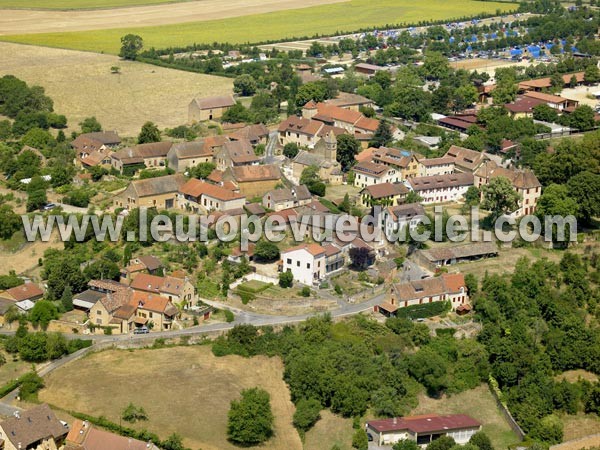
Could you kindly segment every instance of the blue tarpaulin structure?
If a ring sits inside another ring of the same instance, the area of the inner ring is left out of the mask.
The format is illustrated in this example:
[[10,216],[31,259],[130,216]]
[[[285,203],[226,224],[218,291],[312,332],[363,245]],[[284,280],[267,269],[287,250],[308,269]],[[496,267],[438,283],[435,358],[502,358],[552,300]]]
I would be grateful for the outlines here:
[[540,57],[541,49],[538,45],[531,45],[527,47],[527,51],[528,51],[531,57],[538,58]]
[[517,48],[513,49],[511,49],[510,52],[511,56],[523,55],[523,51],[521,49]]
[[455,37],[453,36],[452,36],[449,38],[449,42],[452,43],[456,42],[455,41]]

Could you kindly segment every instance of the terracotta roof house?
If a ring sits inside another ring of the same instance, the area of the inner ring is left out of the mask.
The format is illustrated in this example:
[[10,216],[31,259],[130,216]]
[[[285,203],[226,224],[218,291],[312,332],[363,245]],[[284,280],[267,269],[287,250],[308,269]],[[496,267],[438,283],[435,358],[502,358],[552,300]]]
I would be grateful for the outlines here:
[[578,101],[574,100],[567,99],[560,96],[549,94],[541,92],[530,91],[523,94],[524,97],[539,100],[547,104],[547,105],[560,111],[564,110],[565,108],[578,105]]
[[307,119],[311,119],[319,121],[329,125],[344,129],[350,134],[359,133],[373,133],[377,128],[380,122],[376,119],[371,119],[367,118],[360,112],[326,103],[317,103],[315,108],[307,108],[303,109],[303,117]]
[[115,131],[103,131],[101,132],[94,132],[81,134],[74,139],[71,144],[78,154],[83,153],[88,153],[106,148],[113,148],[117,146],[121,143],[121,140]]
[[109,432],[95,427],[88,422],[75,419],[66,437],[65,446],[65,450],[160,450],[154,444],[115,434]]
[[290,116],[280,124],[278,128],[279,138],[279,143],[282,147],[289,143],[294,143],[301,147],[313,148],[321,138],[332,132],[336,137],[342,134],[347,134],[346,130],[340,127],[329,125],[319,121],[308,118],[294,116]]
[[27,410],[17,412],[12,416],[0,422],[0,439],[3,444],[3,449],[8,450],[20,450],[44,448],[58,448],[63,445],[66,436],[69,431],[67,425],[61,422],[47,404],[43,404]]
[[228,168],[223,175],[223,182],[231,182],[236,185],[240,193],[248,198],[262,197],[265,193],[274,189],[281,181],[281,173],[279,167],[273,164],[267,165],[237,166]]
[[283,272],[291,271],[294,280],[305,285],[311,286],[320,282],[326,276],[326,250],[320,244],[306,244],[306,243],[287,249],[281,253],[282,267]]
[[160,330],[167,330],[171,329],[172,324],[179,312],[176,306],[174,306],[171,300],[161,295],[144,292],[134,292],[131,302],[136,308],[134,323],[140,326],[148,325],[151,321],[153,325],[153,329]]
[[409,190],[403,183],[382,183],[380,184],[370,185],[361,190],[360,195],[360,203],[366,207],[370,207],[378,205],[385,206],[391,206],[403,203]]
[[427,445],[440,436],[447,436],[453,438],[456,443],[462,445],[467,443],[475,433],[481,430],[481,423],[469,416],[463,414],[442,416],[435,414],[410,416],[367,421],[366,426],[367,432],[373,436],[374,443],[380,446],[391,446],[402,440],[412,440],[422,447]]
[[539,99],[528,97],[522,96],[518,96],[514,102],[506,103],[504,106],[510,113],[513,117],[517,118],[522,117],[533,117],[533,109],[537,106],[545,103],[544,101]]
[[451,274],[445,273],[440,276],[412,281],[404,283],[394,283],[391,288],[389,301],[379,306],[379,311],[386,316],[393,315],[400,308],[445,301],[450,302],[451,309],[455,311],[458,306],[469,303],[469,300],[463,275],[458,273]]
[[162,277],[144,274],[139,274],[132,282],[130,286],[134,291],[144,292],[158,294],[166,298],[176,304],[188,305],[195,304],[196,300],[196,291],[194,287],[187,277],[180,278],[170,275]]
[[229,139],[236,141],[241,140],[249,141],[253,146],[257,146],[259,144],[266,144],[269,136],[269,129],[263,124],[253,124],[255,125],[250,125],[243,128],[239,129],[228,135]]
[[16,302],[27,300],[29,300],[34,302],[40,299],[44,296],[44,292],[35,283],[27,282],[23,284],[6,290],[0,293],[0,298],[7,299]]
[[164,267],[164,265],[160,259],[152,255],[143,255],[131,259],[126,267],[121,270],[121,275],[120,282],[128,285],[139,273],[147,273],[151,275],[158,275]]
[[163,209],[175,208],[176,204],[177,196],[181,187],[186,181],[185,177],[181,174],[177,174],[132,181],[124,191],[116,195],[113,200],[114,206],[129,209],[144,207]]
[[343,92],[339,92],[336,98],[327,100],[324,103],[339,107],[353,110],[358,111],[362,107],[373,107],[375,102],[363,96],[356,94]]
[[189,123],[220,119],[227,110],[236,104],[235,99],[230,94],[225,96],[220,96],[201,98],[197,98],[191,101],[188,107],[188,121]]
[[524,215],[533,214],[536,208],[538,199],[541,195],[542,186],[532,170],[524,169],[508,169],[501,166],[492,161],[488,161],[477,170],[474,175],[474,185],[480,189],[483,186],[489,184],[490,180],[497,177],[505,177],[512,183],[513,187],[520,197],[519,206],[515,211],[510,214],[514,217],[520,217]]
[[470,186],[474,185],[474,176],[470,173],[459,173],[412,178],[408,180],[411,189],[419,195],[422,199],[422,204],[427,204],[449,202],[456,202],[462,198]]
[[387,70],[387,68],[371,64],[365,63],[359,63],[355,65],[355,72],[370,76],[374,75],[378,72],[380,71]]
[[399,169],[382,164],[375,163],[368,161],[360,162],[351,168],[355,175],[354,182],[354,186],[364,188],[371,185],[386,183],[396,183],[402,181],[402,175]]
[[127,285],[118,282],[113,280],[90,280],[88,283],[88,287],[93,290],[103,293],[113,293],[127,288]]
[[218,170],[224,170],[229,167],[233,167],[251,165],[256,165],[259,163],[260,159],[255,153],[252,145],[250,141],[243,139],[235,141],[231,141],[224,143],[222,147],[215,155],[215,162]]
[[444,156],[453,160],[455,167],[455,171],[462,172],[474,173],[487,159],[484,153],[454,145],[452,145]]
[[197,212],[201,211],[224,211],[237,208],[243,208],[245,204],[246,200],[245,196],[219,186],[192,178],[183,185],[180,190],[178,202],[180,208],[189,211]]

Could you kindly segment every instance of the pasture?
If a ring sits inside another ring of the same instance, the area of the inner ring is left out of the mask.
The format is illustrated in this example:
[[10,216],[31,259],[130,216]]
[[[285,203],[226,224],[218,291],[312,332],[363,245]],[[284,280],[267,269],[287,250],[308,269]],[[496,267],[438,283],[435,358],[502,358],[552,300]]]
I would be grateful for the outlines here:
[[[200,22],[190,22],[138,28],[132,27],[85,31],[29,34],[2,36],[1,40],[39,45],[117,54],[120,47],[120,38],[127,33],[134,33],[142,36],[146,47],[162,48],[172,46],[183,46],[195,43],[226,42],[236,43],[255,42],[342,32],[351,32],[362,28],[382,26],[389,24],[411,24],[426,20],[450,20],[466,14],[471,15],[482,13],[494,14],[498,11],[510,11],[517,6],[505,3],[487,2],[468,0],[429,0],[415,3],[411,0],[351,0],[347,2],[322,5],[318,6]],[[107,23],[106,29],[112,25]]]
[[39,399],[66,410],[73,410],[97,416],[103,415],[118,424],[121,411],[130,401],[146,410],[149,420],[132,426],[155,432],[163,439],[175,432],[185,437],[184,442],[187,447],[209,450],[232,450],[237,448],[226,440],[227,415],[231,400],[238,398],[242,389],[258,386],[268,391],[271,397],[271,405],[275,419],[275,435],[262,448],[267,449],[302,450],[302,443],[292,424],[292,417],[295,409],[283,379],[283,364],[279,358],[256,357],[249,359],[233,356],[218,358],[213,356],[209,346],[191,346],[160,349],[127,350],[111,350],[93,354],[56,370],[45,379],[46,388],[39,393]]
[[[84,117],[95,116],[106,130],[115,130],[124,136],[136,136],[145,121],[151,120],[161,128],[178,126],[187,122],[187,106],[194,96],[224,95],[232,92],[232,80],[227,78],[198,74],[153,66],[135,62],[122,61],[114,56],[4,43],[0,43],[0,52],[3,56],[0,75],[12,74],[29,83],[43,86],[54,101],[54,110],[67,116],[70,130],[78,129],[78,125]],[[111,73],[111,66],[120,66],[120,74]]]

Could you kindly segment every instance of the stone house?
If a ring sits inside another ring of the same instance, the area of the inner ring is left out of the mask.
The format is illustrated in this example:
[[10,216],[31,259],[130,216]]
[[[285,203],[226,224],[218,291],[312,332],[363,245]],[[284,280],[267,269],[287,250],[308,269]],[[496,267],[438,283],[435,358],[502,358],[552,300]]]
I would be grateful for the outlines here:
[[455,173],[451,174],[423,177],[412,178],[408,180],[410,188],[422,198],[422,204],[428,204],[450,202],[455,202],[464,197],[469,187],[474,185],[474,177],[472,173]]
[[233,167],[253,165],[258,165],[261,159],[255,154],[254,149],[250,141],[246,140],[239,140],[225,142],[219,151],[215,155],[214,160],[218,170],[224,171],[229,167]]
[[189,179],[181,188],[179,192],[178,204],[181,209],[194,212],[224,211],[244,207],[246,200],[245,196],[219,186],[195,179]]
[[180,189],[186,181],[184,176],[179,174],[132,181],[126,189],[115,196],[113,202],[114,206],[129,209],[144,207],[163,209],[170,209],[175,207],[177,203],[177,197]]
[[266,208],[275,211],[279,211],[290,208],[306,205],[312,200],[312,196],[305,185],[298,186],[295,186],[289,189],[288,188],[276,189],[268,192],[263,196],[262,205]]
[[197,98],[191,101],[188,107],[188,123],[200,122],[220,119],[227,110],[236,104],[235,99],[230,94],[225,96],[220,96],[201,98]]
[[400,170],[394,168],[386,165],[365,161],[367,162],[361,162],[353,166],[352,170],[354,173],[354,186],[364,188],[368,186],[385,183],[398,183],[402,181],[402,175]]
[[229,167],[224,173],[222,178],[224,183],[230,182],[234,184],[242,195],[249,199],[257,197],[262,197],[267,192],[274,190],[277,185],[281,182],[281,172],[277,165],[272,164],[268,165],[258,165]]
[[69,430],[67,425],[60,421],[47,404],[42,404],[26,410],[15,412],[13,416],[7,418],[0,422],[0,440],[3,450],[56,450],[62,447]]

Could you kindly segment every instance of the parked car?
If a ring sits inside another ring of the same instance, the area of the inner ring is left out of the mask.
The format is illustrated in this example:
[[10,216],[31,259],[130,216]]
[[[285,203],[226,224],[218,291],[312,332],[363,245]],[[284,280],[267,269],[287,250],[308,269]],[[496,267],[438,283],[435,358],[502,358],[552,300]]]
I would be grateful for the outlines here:
[[149,329],[146,327],[145,326],[138,328],[134,329],[133,333],[136,334],[147,334],[149,333]]
[[373,441],[373,435],[371,433],[367,433],[368,441],[371,442]]
[[52,210],[53,209],[57,207],[57,205],[53,203],[47,203],[47,204],[41,207],[40,209],[44,211]]

